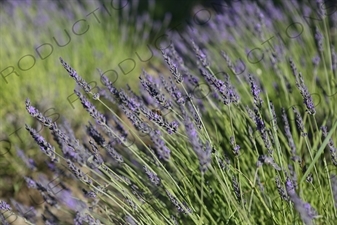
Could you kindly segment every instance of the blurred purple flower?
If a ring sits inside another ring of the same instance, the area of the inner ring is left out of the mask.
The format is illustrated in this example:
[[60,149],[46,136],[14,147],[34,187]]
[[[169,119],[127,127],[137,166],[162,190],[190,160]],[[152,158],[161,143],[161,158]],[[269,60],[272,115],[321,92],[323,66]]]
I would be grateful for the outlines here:
[[28,158],[25,154],[21,149],[17,148],[17,154],[26,165],[29,169],[35,171],[37,169],[36,166],[35,162],[32,158]]
[[0,200],[0,210],[12,210],[12,209],[9,204],[8,204],[4,201]]
[[155,130],[150,133],[150,137],[154,144],[155,149],[159,158],[160,159],[164,159],[162,160],[168,161],[170,158],[170,154],[171,152],[169,148],[165,145],[165,141],[162,138],[161,132],[159,130]]
[[185,116],[184,121],[186,132],[189,138],[189,140],[193,148],[193,149],[197,156],[199,160],[200,164],[200,169],[204,174],[208,168],[208,167],[211,163],[212,150],[209,142],[207,141],[204,146],[202,143],[196,130],[193,123],[188,116]]
[[[337,150],[332,139],[333,138],[330,138],[328,144],[328,146],[330,153],[333,164],[337,167]],[[326,126],[322,126],[321,128],[322,132],[324,138],[326,138],[328,134],[328,131]]]
[[300,215],[300,216],[302,220],[306,225],[313,224],[313,221],[312,221],[317,214],[310,204],[302,201],[298,196],[296,193],[295,188],[293,182],[288,178],[287,177],[286,184],[286,189],[289,196],[294,205],[295,208]]

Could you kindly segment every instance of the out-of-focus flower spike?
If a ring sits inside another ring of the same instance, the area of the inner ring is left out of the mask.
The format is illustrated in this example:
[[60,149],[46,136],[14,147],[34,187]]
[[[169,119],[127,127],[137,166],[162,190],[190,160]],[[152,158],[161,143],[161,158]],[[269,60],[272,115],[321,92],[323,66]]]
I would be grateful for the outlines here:
[[198,59],[201,63],[203,67],[207,67],[211,65],[210,64],[208,61],[207,57],[202,50],[198,47],[194,41],[195,40],[191,40],[192,47]]
[[32,158],[28,158],[26,155],[21,149],[17,148],[16,150],[17,154],[26,165],[28,168],[34,171],[38,168],[36,168],[36,164],[35,162]]
[[296,155],[296,147],[291,133],[289,124],[287,116],[284,108],[282,108],[282,120],[284,124],[285,135],[286,135],[290,149],[291,149],[292,159],[292,160],[296,162],[300,162],[301,158],[300,157]]
[[317,47],[319,52],[323,52],[323,38],[324,38],[318,27],[316,25],[315,32],[315,39]]
[[331,66],[332,70],[336,77],[337,74],[336,72],[337,70],[337,55],[335,49],[333,45],[331,45]]
[[[337,150],[332,139],[333,138],[330,138],[328,144],[328,146],[330,153],[333,164],[337,167]],[[323,135],[324,139],[325,138],[327,137],[328,131],[326,126],[322,126],[321,128]]]
[[298,196],[295,190],[295,186],[294,181],[290,180],[292,179],[287,178],[285,186],[286,186],[287,193],[293,203],[296,210],[299,213],[302,220],[306,225],[313,224],[313,221],[312,221],[317,214],[310,204],[305,202],[301,199]]

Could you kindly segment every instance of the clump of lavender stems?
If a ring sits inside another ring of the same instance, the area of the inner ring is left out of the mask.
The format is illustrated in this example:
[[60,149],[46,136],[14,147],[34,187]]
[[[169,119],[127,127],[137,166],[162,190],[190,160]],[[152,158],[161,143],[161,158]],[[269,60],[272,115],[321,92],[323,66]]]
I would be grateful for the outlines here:
[[[322,108],[313,103],[310,71],[298,72],[307,62],[291,58],[285,60],[286,47],[292,43],[284,42],[266,52],[271,53],[271,62],[264,60],[251,66],[239,65],[232,58],[235,52],[230,49],[242,34],[242,28],[248,28],[262,40],[266,37],[266,28],[272,28],[276,23],[275,18],[289,22],[269,0],[265,9],[257,4],[234,2],[231,9],[225,9],[202,27],[192,26],[185,30],[182,35],[174,32],[171,44],[165,49],[156,52],[165,66],[156,69],[156,74],[152,75],[144,68],[139,77],[139,93],[129,86],[125,89],[115,87],[108,77],[100,73],[103,86],[96,93],[86,80],[62,58],[58,60],[80,89],[73,90],[85,110],[91,117],[91,121],[84,121],[86,125],[83,129],[72,130],[72,122],[56,123],[46,116],[27,99],[25,103],[27,112],[51,132],[52,140],[45,138],[31,125],[26,125],[27,130],[45,156],[46,164],[53,174],[52,178],[22,175],[27,187],[38,192],[44,200],[44,209],[41,217],[45,224],[57,224],[63,219],[53,212],[58,210],[68,216],[71,224],[226,224],[254,224],[258,221],[265,220],[272,224],[295,223],[300,220],[306,224],[314,224],[315,220],[324,223],[336,215],[336,177],[328,168],[337,165],[337,159],[333,133],[336,129],[336,119],[329,110],[333,112],[332,102]],[[319,58],[310,56],[310,64],[318,74],[324,61],[326,34],[316,27],[312,38],[317,46]],[[32,223],[36,220],[36,209],[14,203],[15,208],[1,200],[0,211],[20,211],[19,208],[32,209],[30,214],[17,213]],[[17,154],[26,167],[35,171],[41,166],[18,147]],[[330,71],[326,71],[327,76],[336,75],[336,54],[332,45]],[[58,183],[62,190],[56,194],[50,186],[51,180],[56,177],[62,181]],[[202,84],[210,91],[204,96],[195,95]],[[284,7],[289,10],[301,8],[294,1],[294,5],[285,2]],[[227,50],[219,50],[214,47],[215,43],[226,44]],[[289,92],[292,83],[298,88],[300,95]],[[327,172],[330,176],[326,190],[322,188]],[[330,159],[323,154],[326,146],[330,153]],[[287,77],[289,67],[294,79]],[[247,41],[246,52],[253,46]],[[232,27],[237,27],[237,31],[227,32]],[[306,113],[301,113],[301,107],[306,107]],[[327,210],[320,209],[323,201]],[[242,69],[247,70],[242,72],[242,76],[236,73]],[[6,225],[7,221],[1,217],[0,221]],[[289,113],[294,115],[294,120],[290,120]],[[263,77],[267,73],[271,73],[268,79]],[[319,136],[318,124],[323,134]],[[287,105],[294,101],[298,105]],[[112,111],[112,104],[118,110]],[[313,181],[313,167],[316,175]],[[248,17],[251,21],[241,20]],[[323,165],[321,170],[316,164]],[[322,214],[329,219],[324,220]],[[82,134],[84,138],[77,139]]]

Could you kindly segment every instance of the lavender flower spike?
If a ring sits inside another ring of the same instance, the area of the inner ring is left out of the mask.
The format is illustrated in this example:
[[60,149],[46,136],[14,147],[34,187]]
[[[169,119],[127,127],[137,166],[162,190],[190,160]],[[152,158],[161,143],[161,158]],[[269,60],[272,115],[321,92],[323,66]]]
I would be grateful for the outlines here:
[[260,108],[263,102],[263,101],[259,95],[261,91],[261,90],[256,83],[253,78],[251,74],[249,74],[249,80],[251,88],[251,92],[254,98],[254,104],[258,107]]
[[161,180],[156,174],[151,171],[145,166],[143,166],[144,169],[147,175],[151,182],[152,183],[157,186],[159,186],[161,184]]
[[71,77],[75,80],[78,85],[81,86],[86,93],[90,92],[92,88],[90,86],[82,77],[78,75],[76,71],[60,57],[60,61],[63,66],[67,71]]
[[313,102],[312,98],[308,90],[308,89],[304,83],[304,81],[301,73],[299,73],[298,76],[298,81],[296,81],[296,84],[299,89],[301,94],[303,98],[303,100],[309,114],[314,115],[316,113],[315,106]]
[[40,135],[39,135],[37,131],[26,124],[26,128],[37,143],[40,147],[40,148],[47,156],[51,158],[52,161],[58,161],[58,157],[57,159],[55,153],[55,149],[52,145],[45,141],[45,139]]
[[26,109],[31,116],[35,118],[42,123],[44,123],[42,124],[50,129],[53,127],[53,121],[51,119],[47,118],[37,109],[33,106],[31,106],[31,103],[29,99],[26,99],[25,103],[26,107]]
[[79,97],[83,106],[96,121],[98,124],[102,125],[106,123],[106,118],[100,113],[96,110],[95,106],[90,103],[90,101],[79,92],[76,90],[74,90],[75,94]]
[[166,63],[168,66],[175,80],[178,84],[182,82],[182,76],[179,71],[177,66],[168,55],[164,50],[162,50],[162,54]]
[[169,148],[165,145],[165,141],[161,138],[162,136],[160,131],[159,130],[155,130],[152,132],[150,132],[150,137],[154,144],[157,154],[159,157],[159,159],[163,159],[166,161],[168,161],[170,158],[170,154],[171,152]]
[[304,129],[304,126],[302,118],[300,114],[300,113],[295,106],[292,106],[292,108],[294,112],[296,118],[296,122],[297,128],[301,131],[301,135],[304,137],[308,135],[307,134]]
[[294,76],[295,76],[296,81],[296,85],[300,92],[303,98],[303,100],[309,114],[314,115],[316,112],[314,103],[306,85],[305,86],[304,80],[301,73],[296,71],[298,70],[297,69],[292,59],[289,59],[290,66]]
[[191,43],[194,51],[199,61],[201,62],[202,66],[206,68],[206,67],[210,66],[210,62],[209,64],[207,57],[200,49],[192,39],[191,42]]

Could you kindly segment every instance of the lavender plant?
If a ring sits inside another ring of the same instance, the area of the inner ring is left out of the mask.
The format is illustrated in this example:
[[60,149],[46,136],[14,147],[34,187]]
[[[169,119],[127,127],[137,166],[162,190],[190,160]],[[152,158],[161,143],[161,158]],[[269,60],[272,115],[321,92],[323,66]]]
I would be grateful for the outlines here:
[[[54,140],[48,141],[27,124],[27,129],[40,148],[52,173],[50,177],[24,177],[28,187],[39,191],[44,200],[44,208],[41,216],[36,213],[16,213],[27,220],[27,224],[34,224],[40,216],[45,224],[262,224],[332,224],[337,223],[336,190],[336,148],[337,134],[335,51],[336,13],[301,26],[305,30],[301,36],[284,40],[277,39],[263,52],[263,56],[257,63],[255,54],[253,62],[251,51],[261,45],[252,35],[262,42],[277,29],[288,29],[304,12],[306,17],[315,15],[309,4],[289,1],[278,7],[270,1],[264,1],[264,6],[249,2],[236,2],[213,13],[210,20],[202,24],[191,24],[183,33],[171,32],[171,44],[164,50],[156,51],[157,56],[161,56],[166,69],[158,68],[155,75],[144,70],[139,78],[140,93],[136,93],[130,88],[116,88],[106,75],[101,73],[102,87],[95,89],[71,66],[71,59],[60,58],[60,63],[79,86],[74,90],[84,109],[92,117],[92,121],[84,121],[81,140],[77,138],[70,122],[57,123],[46,117],[27,98],[26,105],[27,112],[48,129]],[[6,213],[15,212],[6,202],[0,201],[2,223],[8,223],[5,219]],[[325,3],[317,0],[321,10],[319,16],[327,15]],[[59,181],[58,194],[50,184],[56,177]],[[34,165],[27,161],[27,157],[20,151],[20,156],[29,169]],[[321,101],[316,105],[313,93],[321,97]],[[125,116],[120,116],[112,107],[118,108]],[[322,85],[318,88],[314,81],[318,78]],[[104,111],[98,110],[99,105],[105,107]],[[320,58],[312,64],[313,57]],[[202,85],[208,89],[205,94]],[[233,61],[238,55],[240,60]]]

